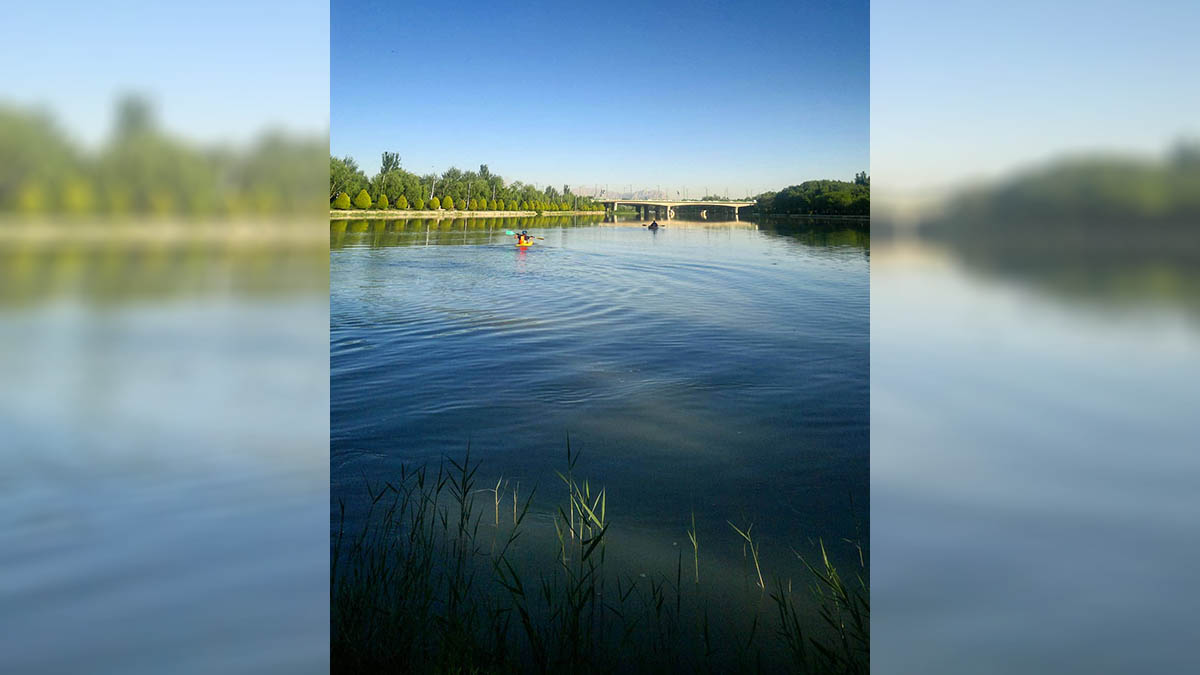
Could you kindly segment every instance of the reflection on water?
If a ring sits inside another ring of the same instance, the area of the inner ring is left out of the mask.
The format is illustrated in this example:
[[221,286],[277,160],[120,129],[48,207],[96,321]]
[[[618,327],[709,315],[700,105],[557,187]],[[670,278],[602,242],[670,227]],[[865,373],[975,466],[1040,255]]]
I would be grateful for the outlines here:
[[[631,227],[640,223],[636,220],[624,220],[620,215],[615,219],[598,216],[539,216],[508,218],[481,218],[335,219],[330,221],[330,249],[337,250],[349,245],[368,245],[372,247],[411,246],[442,244],[456,245],[493,243],[499,234],[533,228],[563,228],[594,227],[602,224]],[[755,230],[812,247],[828,247],[845,246],[861,248],[869,253],[870,233],[868,224],[833,221],[828,222],[748,221],[697,221],[673,220],[662,223],[661,229]]]
[[1142,233],[1128,229],[1123,232],[1082,227],[1050,228],[1038,233],[1016,232],[1009,237],[968,233],[930,238],[941,248],[952,253],[971,273],[998,281],[1023,284],[1057,296],[1065,303],[1085,303],[1110,313],[1119,307],[1129,310],[1154,306],[1166,309],[1181,308],[1200,318],[1200,236],[1191,225],[1181,225],[1168,232]]
[[1073,247],[1047,245],[1047,238],[940,245],[909,241],[877,242],[872,271],[872,468],[874,660],[892,672],[1177,672],[1195,659],[1182,633],[1194,627],[1195,564],[1200,555],[1194,516],[1200,512],[1200,458],[1196,455],[1195,380],[1200,371],[1200,330],[1195,321],[1195,269],[1171,264],[1171,255],[1137,255],[1136,237],[1117,240],[1077,240]]
[[532,228],[551,227],[563,228],[593,226],[602,221],[603,215],[595,216],[538,216],[507,218],[429,218],[356,220],[336,219],[330,221],[330,249],[335,250],[345,247],[348,236],[353,244],[366,244],[377,247],[445,244],[478,244],[492,241],[495,235]]
[[64,300],[103,304],[120,304],[135,299],[156,301],[240,295],[268,298],[304,291],[314,294],[323,293],[327,285],[327,266],[321,228],[301,227],[290,221],[273,218],[248,221],[117,221],[97,220],[24,222],[0,221],[0,307],[32,306],[49,301]]
[[[668,222],[656,233],[636,223],[477,220],[332,222],[330,228],[331,498],[353,510],[364,501],[363,477],[384,480],[403,464],[461,456],[470,439],[473,456],[482,460],[481,485],[499,477],[544,491],[533,518],[553,542],[549,514],[557,502],[555,470],[564,469],[566,435],[584,456],[577,471],[608,487],[609,555],[623,573],[674,572],[691,509],[695,509],[706,569],[738,570],[724,581],[744,590],[742,550],[726,521],[754,522],[767,575],[800,579],[802,569],[789,548],[806,552],[819,537],[831,543],[840,562],[858,559],[842,539],[855,537],[868,505],[868,237],[865,232],[768,230],[753,223]],[[528,251],[516,251],[507,230],[520,228],[545,238]]]
[[0,472],[0,668],[6,672],[120,672],[124,673],[323,672],[327,667],[328,572],[324,520],[327,487],[326,255],[319,224],[315,241],[299,227],[145,223],[90,228],[86,223],[51,223],[0,230]]

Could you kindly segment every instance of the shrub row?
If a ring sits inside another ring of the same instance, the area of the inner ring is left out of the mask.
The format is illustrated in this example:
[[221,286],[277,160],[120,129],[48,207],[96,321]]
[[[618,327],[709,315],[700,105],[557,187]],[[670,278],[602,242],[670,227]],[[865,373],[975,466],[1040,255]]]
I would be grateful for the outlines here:
[[[410,208],[417,210],[452,210],[457,208],[452,196],[434,197],[427,203],[422,199],[418,198],[410,205],[406,197],[402,195],[391,205],[386,195],[380,195],[379,200],[373,201],[366,190],[362,189],[352,200],[346,192],[340,192],[331,204],[332,209],[347,210],[353,208],[364,210],[370,209],[381,210],[391,209],[406,210]],[[466,204],[458,204],[457,207],[463,210],[480,211],[565,211],[573,210],[570,205],[564,202],[535,202],[511,200],[496,200],[472,199]],[[603,205],[591,204],[586,206],[582,206],[577,210],[599,211],[603,210]]]

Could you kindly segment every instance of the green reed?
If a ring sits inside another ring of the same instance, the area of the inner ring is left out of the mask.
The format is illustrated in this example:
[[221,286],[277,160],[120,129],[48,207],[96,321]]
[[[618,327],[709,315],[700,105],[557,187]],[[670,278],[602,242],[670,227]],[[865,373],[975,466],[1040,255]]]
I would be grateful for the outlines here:
[[[860,572],[853,583],[845,582],[821,543],[818,564],[796,555],[811,583],[807,594],[792,593],[791,582],[776,578],[772,592],[752,593],[775,608],[775,631],[762,630],[757,610],[748,631],[729,620],[713,620],[699,592],[699,549],[695,512],[687,533],[693,549],[693,590],[684,594],[682,550],[672,576],[610,573],[605,565],[610,529],[606,490],[577,475],[578,456],[567,444],[566,472],[559,472],[566,500],[551,513],[558,549],[544,552],[554,563],[537,565],[538,551],[522,546],[522,535],[537,489],[519,499],[519,482],[511,490],[513,521],[500,523],[499,507],[510,485],[502,479],[477,490],[478,464],[468,452],[461,462],[449,459],[436,467],[402,468],[392,480],[366,486],[366,511],[361,529],[351,535],[345,522],[346,504],[339,502],[331,559],[331,671],[336,672],[402,672],[599,673],[653,670],[704,672],[776,672],[786,666],[776,659],[791,658],[786,667],[805,673],[866,673],[869,666],[869,608],[864,556],[859,544]],[[754,560],[758,586],[766,589],[751,525],[744,529],[731,525]],[[482,515],[475,502],[478,492],[491,492],[494,522],[481,530]]]

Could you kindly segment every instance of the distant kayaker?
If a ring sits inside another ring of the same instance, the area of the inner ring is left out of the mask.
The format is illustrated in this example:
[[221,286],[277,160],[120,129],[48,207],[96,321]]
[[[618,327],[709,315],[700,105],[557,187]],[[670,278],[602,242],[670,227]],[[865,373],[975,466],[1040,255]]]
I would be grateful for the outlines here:
[[659,226],[655,219],[649,226],[649,229],[654,230],[658,229],[660,227]]
[[531,237],[526,233],[528,232],[524,230],[516,235],[517,245],[524,245],[532,243]]

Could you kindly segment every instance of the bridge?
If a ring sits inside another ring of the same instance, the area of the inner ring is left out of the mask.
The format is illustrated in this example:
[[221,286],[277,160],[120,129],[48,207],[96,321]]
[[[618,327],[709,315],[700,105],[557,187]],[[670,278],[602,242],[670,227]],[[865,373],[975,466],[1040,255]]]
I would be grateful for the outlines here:
[[689,207],[697,206],[702,208],[701,217],[707,217],[707,207],[716,208],[732,208],[735,220],[738,216],[738,209],[755,205],[757,201],[726,201],[680,200],[675,201],[661,200],[609,199],[597,199],[609,211],[615,211],[618,205],[629,205],[635,207],[643,219],[649,218],[651,209],[655,211],[655,217],[663,217],[670,219],[674,217],[676,208],[683,206]]

